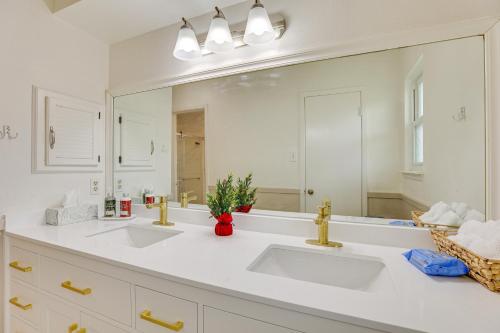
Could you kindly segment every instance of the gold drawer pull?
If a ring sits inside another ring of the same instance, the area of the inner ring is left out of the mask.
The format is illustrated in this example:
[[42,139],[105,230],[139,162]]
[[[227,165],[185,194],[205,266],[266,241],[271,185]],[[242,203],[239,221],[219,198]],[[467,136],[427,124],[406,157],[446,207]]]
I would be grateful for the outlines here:
[[19,303],[19,299],[18,297],[14,297],[9,300],[9,304],[10,303],[15,306],[25,311],[32,309],[32,304],[29,304],[23,305]]
[[[74,323],[68,327],[68,333],[72,333],[76,331],[78,328],[78,324],[76,323]],[[82,328],[75,333],[86,333],[86,329],[84,328]]]
[[77,293],[83,295],[87,295],[91,294],[92,290],[89,288],[80,289],[72,286],[72,285],[71,281],[66,281],[61,283],[61,287]]
[[12,262],[8,265],[12,268],[22,272],[30,272],[32,271],[32,267],[31,266],[21,267],[18,261],[14,261]]
[[174,331],[179,331],[183,329],[184,323],[183,321],[178,321],[174,324],[166,322],[156,318],[152,317],[151,311],[147,310],[145,310],[140,314],[140,318],[144,320],[160,326]]

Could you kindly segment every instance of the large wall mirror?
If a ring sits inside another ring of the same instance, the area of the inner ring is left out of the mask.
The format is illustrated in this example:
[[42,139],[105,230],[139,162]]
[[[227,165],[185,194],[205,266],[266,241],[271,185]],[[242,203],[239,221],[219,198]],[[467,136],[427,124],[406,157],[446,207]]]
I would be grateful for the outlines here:
[[145,192],[168,195],[175,202],[184,191],[198,198],[193,202],[203,209],[207,192],[212,190],[217,180],[231,173],[242,178],[251,172],[258,190],[256,208],[269,211],[312,213],[324,197],[332,198],[334,214],[347,216],[389,219],[411,219],[410,211],[424,211],[437,202],[462,202],[484,214],[486,210],[486,171],[484,39],[480,36],[274,68],[202,81],[114,98],[114,189],[118,196],[127,191],[137,202],[142,202]]

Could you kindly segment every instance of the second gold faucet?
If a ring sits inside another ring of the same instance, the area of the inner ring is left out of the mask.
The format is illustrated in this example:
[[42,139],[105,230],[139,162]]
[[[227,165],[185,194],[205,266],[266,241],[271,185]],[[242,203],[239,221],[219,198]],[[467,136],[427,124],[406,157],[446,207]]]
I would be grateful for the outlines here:
[[318,224],[318,239],[314,239],[306,240],[306,244],[328,247],[342,247],[343,245],[342,243],[329,241],[329,222],[331,218],[332,210],[332,205],[330,200],[323,200],[322,206],[318,207],[318,215],[314,221],[317,226]]
[[150,204],[146,204],[147,209],[158,208],[160,209],[160,218],[158,221],[154,221],[153,224],[156,225],[168,227],[166,226],[174,226],[175,224],[173,223],[168,221],[168,201],[166,196],[160,196],[160,202],[158,203]]

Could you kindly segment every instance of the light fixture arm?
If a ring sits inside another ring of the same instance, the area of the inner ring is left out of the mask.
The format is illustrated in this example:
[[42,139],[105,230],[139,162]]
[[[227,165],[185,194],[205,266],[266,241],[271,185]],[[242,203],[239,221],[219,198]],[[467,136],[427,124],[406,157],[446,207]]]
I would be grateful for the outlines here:
[[226,19],[224,14],[221,9],[217,6],[215,6],[216,14],[213,18],[219,18]]
[[183,26],[182,24],[181,29],[186,28],[192,29],[194,31],[193,27],[189,21],[183,17],[182,16]]
[[262,8],[264,7],[260,0],[255,0],[255,2],[251,8],[252,9],[258,7],[262,7]]

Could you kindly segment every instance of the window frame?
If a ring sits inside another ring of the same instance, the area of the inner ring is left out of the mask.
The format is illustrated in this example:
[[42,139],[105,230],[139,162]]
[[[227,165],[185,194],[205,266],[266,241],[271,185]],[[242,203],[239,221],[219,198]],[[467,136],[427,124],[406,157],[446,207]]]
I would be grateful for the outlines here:
[[[413,79],[411,87],[411,95],[410,122],[412,139],[411,154],[411,163],[414,169],[421,169],[423,166],[425,161],[424,154],[424,116],[425,112],[423,103],[425,87],[423,77],[423,73],[421,73]],[[422,152],[421,156],[422,156],[421,162],[417,160],[417,128],[422,127],[422,137],[420,143]]]

